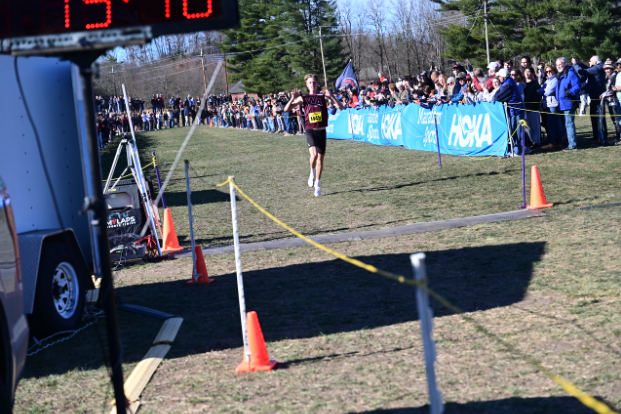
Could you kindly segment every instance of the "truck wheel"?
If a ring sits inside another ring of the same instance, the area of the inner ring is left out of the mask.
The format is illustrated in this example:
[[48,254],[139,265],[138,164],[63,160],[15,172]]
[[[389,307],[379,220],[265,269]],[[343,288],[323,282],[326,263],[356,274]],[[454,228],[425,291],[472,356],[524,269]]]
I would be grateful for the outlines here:
[[86,292],[83,277],[78,271],[72,248],[64,244],[54,243],[45,247],[40,262],[32,321],[37,334],[46,336],[56,332],[77,329],[82,319]]

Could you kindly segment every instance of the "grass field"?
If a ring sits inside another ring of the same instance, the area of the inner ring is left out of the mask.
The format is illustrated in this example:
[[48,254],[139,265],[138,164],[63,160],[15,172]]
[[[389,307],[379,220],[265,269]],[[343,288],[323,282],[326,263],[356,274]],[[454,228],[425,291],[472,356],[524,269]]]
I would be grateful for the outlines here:
[[[232,371],[243,357],[233,255],[208,257],[207,266],[216,284],[187,288],[182,282],[190,278],[192,263],[187,258],[126,268],[114,275],[119,295],[128,302],[180,315],[185,320],[175,344],[141,397],[143,413],[237,412],[428,413],[425,371],[414,290],[338,261],[309,246],[243,254],[247,308],[258,313],[271,357],[281,363],[275,372],[240,375]],[[426,251],[430,286],[463,309],[479,323],[594,396],[621,410],[621,231],[621,206],[587,209],[577,208],[619,202],[619,146],[574,152],[528,156],[526,165],[539,165],[548,200],[556,204],[545,217],[467,227],[413,235],[330,245],[339,251],[386,270],[410,277],[409,253]],[[200,127],[182,158],[188,158],[204,180],[216,184],[232,173],[243,190],[282,220],[308,235],[372,229],[513,210],[522,202],[519,159],[475,159],[444,156],[442,170],[437,166],[437,154],[351,142],[329,141],[322,197],[316,199],[305,183],[308,171],[304,138]],[[434,304],[438,379],[448,413],[592,413],[522,359],[488,339],[467,322]],[[102,321],[74,338],[30,357],[17,395],[16,413],[107,412],[112,395],[99,341],[105,337]],[[228,192],[192,179],[196,236],[202,247],[228,245],[232,241]],[[126,376],[147,351],[162,322],[121,311],[120,318]],[[242,242],[279,239],[290,236],[242,200],[238,205]],[[166,174],[187,129],[140,134],[139,146],[145,155],[155,150]],[[182,244],[189,245],[183,168],[179,168],[166,195]],[[578,118],[581,139],[589,135],[585,118]],[[112,148],[103,153],[109,164]]]

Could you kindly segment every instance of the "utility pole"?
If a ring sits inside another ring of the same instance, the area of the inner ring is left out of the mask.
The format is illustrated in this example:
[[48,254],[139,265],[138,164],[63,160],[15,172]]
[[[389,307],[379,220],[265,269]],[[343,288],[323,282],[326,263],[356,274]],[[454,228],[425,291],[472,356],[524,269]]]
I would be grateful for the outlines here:
[[319,35],[320,45],[322,60],[323,69],[324,77],[324,85],[327,90],[327,78],[325,64],[324,54],[323,49],[322,38],[322,34],[321,32],[322,28],[320,25],[319,30]]
[[207,90],[206,77],[204,62],[204,59],[203,50],[201,47],[201,59],[203,72],[204,82],[205,91]]
[[490,60],[489,42],[488,31],[488,19],[487,6],[488,0],[483,0],[484,10],[484,18],[485,34],[486,44],[487,62],[489,66]]
[[226,96],[228,100],[229,92],[228,75],[227,71],[226,60],[226,54],[224,53],[222,54],[223,58],[223,62],[225,78],[225,82]]
[[115,78],[114,66],[112,66],[112,71],[110,73],[112,74],[113,78],[114,88],[115,92],[115,96],[118,96],[116,85]]

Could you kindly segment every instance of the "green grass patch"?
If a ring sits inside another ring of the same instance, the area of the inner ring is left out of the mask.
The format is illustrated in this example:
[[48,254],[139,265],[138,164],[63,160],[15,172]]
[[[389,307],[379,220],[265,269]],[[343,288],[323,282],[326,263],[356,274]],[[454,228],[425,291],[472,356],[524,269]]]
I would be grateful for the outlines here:
[[[193,269],[189,258],[128,267],[114,274],[116,289],[125,302],[145,306],[184,317],[184,322],[172,349],[141,396],[141,412],[150,413],[301,413],[428,413],[424,362],[414,290],[342,262],[309,246],[242,254],[247,309],[257,311],[271,358],[281,365],[273,373],[236,374],[232,371],[243,358],[234,255],[207,257],[207,268],[217,283],[206,286],[184,286]],[[575,152],[528,156],[528,165],[539,165],[548,199],[557,204],[547,216],[516,221],[484,224],[421,234],[334,244],[334,249],[378,267],[410,278],[409,253],[426,252],[430,286],[470,314],[476,321],[585,391],[621,409],[621,300],[621,206],[580,210],[576,207],[618,202],[618,147]],[[316,234],[370,229],[513,210],[521,203],[519,159],[476,159],[445,157],[442,170],[437,165],[437,154],[348,142],[329,141],[326,173],[323,182],[325,196],[315,198],[307,187],[307,152],[303,138],[200,127],[185,154],[205,180],[216,184],[235,174],[240,187],[278,217],[304,233]],[[518,356],[509,353],[460,318],[434,303],[437,376],[449,413],[587,413],[591,412]],[[17,395],[15,412],[109,412],[112,393],[102,354],[106,330],[102,321],[77,336],[29,358]],[[231,244],[230,206],[226,189],[214,189],[193,178],[195,229],[199,243],[205,247]],[[162,322],[126,312],[119,314],[126,377],[150,346]],[[238,203],[242,243],[291,237],[243,201]],[[140,134],[141,152],[156,150],[165,174],[187,129]],[[183,168],[176,172],[167,195],[182,242],[189,245]],[[104,154],[109,163],[112,148]]]

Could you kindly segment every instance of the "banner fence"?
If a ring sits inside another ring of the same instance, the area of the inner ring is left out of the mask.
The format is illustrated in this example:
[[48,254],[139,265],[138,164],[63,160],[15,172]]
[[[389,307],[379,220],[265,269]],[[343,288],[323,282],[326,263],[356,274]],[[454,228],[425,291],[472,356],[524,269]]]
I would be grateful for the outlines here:
[[[507,122],[503,104],[498,102],[456,105],[435,105],[429,109],[416,104],[398,105],[393,108],[386,106],[371,108],[348,108],[329,116],[329,124],[327,128],[327,137],[331,139],[340,139],[360,141],[378,145],[402,146],[408,149],[427,151],[438,151],[438,137],[441,154],[469,156],[506,156],[509,138]],[[437,123],[437,137],[435,123],[436,119]]]

